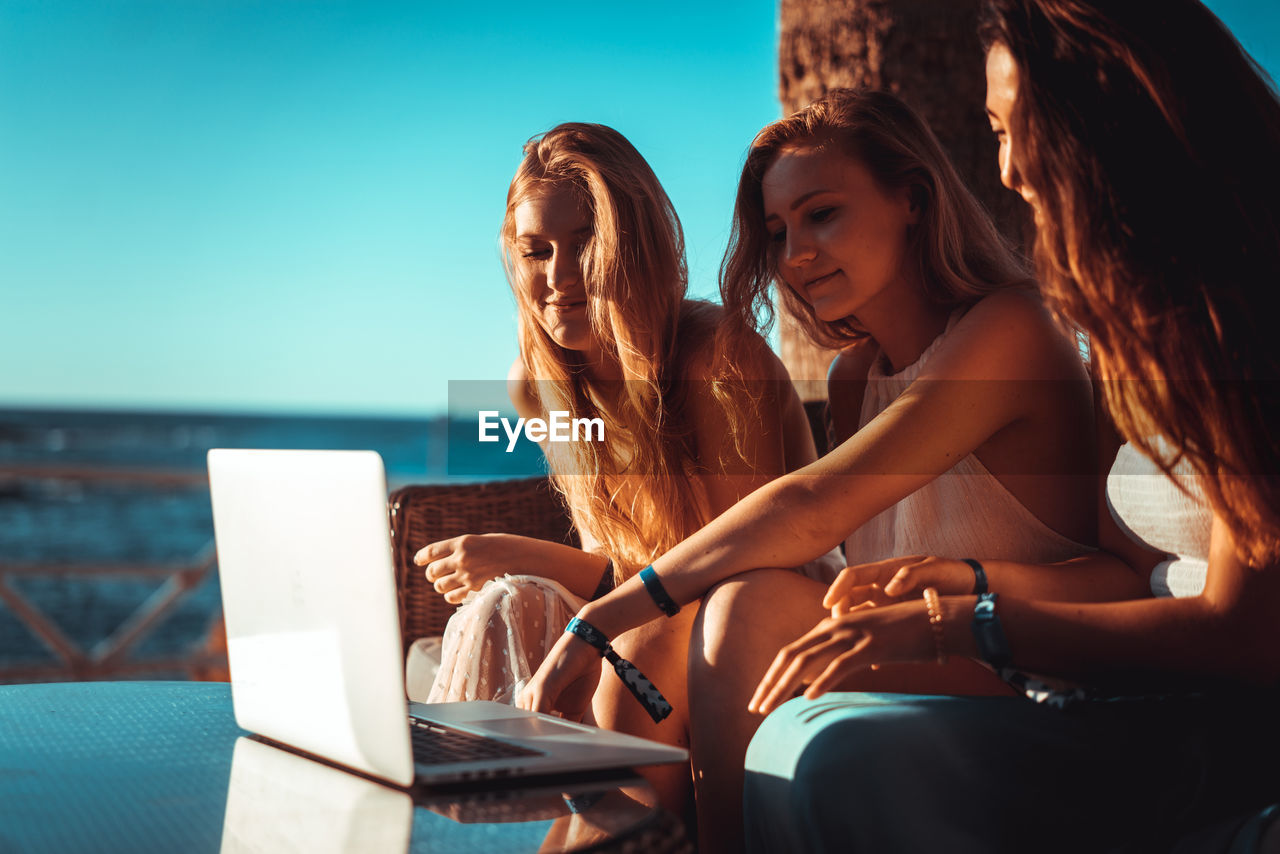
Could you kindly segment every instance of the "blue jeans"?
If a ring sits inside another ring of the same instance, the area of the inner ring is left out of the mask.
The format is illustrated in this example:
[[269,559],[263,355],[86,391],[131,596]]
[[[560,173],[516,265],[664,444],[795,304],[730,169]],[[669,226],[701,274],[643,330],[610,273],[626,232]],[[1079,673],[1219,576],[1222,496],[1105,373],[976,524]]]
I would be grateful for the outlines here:
[[1079,703],[1062,711],[1017,697],[944,697],[836,692],[815,700],[793,699],[766,719],[747,752],[744,811],[749,849],[760,851],[957,852],[1040,851],[1166,851],[1188,832],[1280,799],[1280,705],[1271,691],[1155,700],[1112,700]]

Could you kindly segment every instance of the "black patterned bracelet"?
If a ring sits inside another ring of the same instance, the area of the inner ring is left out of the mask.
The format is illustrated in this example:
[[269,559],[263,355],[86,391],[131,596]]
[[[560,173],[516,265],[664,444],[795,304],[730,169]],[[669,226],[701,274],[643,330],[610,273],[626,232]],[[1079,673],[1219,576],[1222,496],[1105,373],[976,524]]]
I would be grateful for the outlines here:
[[674,709],[653,683],[630,662],[620,657],[613,648],[605,635],[589,623],[575,616],[569,621],[565,631],[574,635],[599,651],[601,656],[609,662],[623,683],[641,704],[655,723],[662,722]]
[[639,576],[647,592],[662,612],[668,617],[676,616],[681,607],[670,597],[651,564],[640,571]]

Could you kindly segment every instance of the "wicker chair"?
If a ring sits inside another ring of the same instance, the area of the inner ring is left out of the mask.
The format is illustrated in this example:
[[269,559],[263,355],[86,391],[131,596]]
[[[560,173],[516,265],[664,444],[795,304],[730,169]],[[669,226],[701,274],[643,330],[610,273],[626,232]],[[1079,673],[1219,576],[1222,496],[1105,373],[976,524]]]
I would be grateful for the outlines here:
[[424,485],[404,487],[391,494],[389,505],[403,644],[405,651],[415,638],[443,634],[444,625],[457,607],[447,603],[426,580],[423,570],[412,562],[415,553],[428,543],[469,533],[510,533],[569,544],[576,547],[579,543],[564,505],[545,477],[470,484]]

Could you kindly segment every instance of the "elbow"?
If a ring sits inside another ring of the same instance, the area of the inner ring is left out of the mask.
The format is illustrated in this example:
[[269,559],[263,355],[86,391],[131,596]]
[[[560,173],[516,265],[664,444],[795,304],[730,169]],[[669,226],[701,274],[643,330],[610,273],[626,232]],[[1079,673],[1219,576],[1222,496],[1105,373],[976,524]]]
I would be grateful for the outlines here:
[[829,476],[793,473],[773,481],[769,486],[773,489],[768,501],[774,512],[783,511],[792,523],[788,526],[796,537],[812,545],[816,554],[821,554],[841,544],[851,531],[839,510],[846,503],[833,493]]

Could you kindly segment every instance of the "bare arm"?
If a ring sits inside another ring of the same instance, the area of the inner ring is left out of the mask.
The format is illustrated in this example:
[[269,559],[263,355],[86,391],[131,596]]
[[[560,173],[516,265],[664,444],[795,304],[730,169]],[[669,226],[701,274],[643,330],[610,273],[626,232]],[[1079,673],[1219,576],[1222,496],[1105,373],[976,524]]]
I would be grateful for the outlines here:
[[[1088,679],[1132,676],[1134,671],[1186,677],[1226,678],[1265,685],[1280,680],[1280,634],[1275,617],[1280,611],[1280,568],[1253,569],[1238,562],[1230,533],[1220,519],[1215,516],[1206,586],[1200,597],[1158,598],[1101,604],[1068,604],[1009,597],[999,599],[998,610],[1016,666],[1027,670]],[[948,641],[964,654],[977,655],[970,628],[973,597],[950,597],[944,606]]]
[[[863,523],[944,472],[1000,430],[1027,416],[1028,401],[1017,381],[1039,382],[1050,369],[1036,354],[1044,352],[1043,326],[1020,322],[1025,303],[989,298],[970,311],[935,355],[928,370],[887,409],[824,458],[792,474],[766,484],[653,564],[669,593],[679,603],[694,601],[715,582],[754,568],[799,565],[826,552]],[[636,578],[585,610],[584,617],[611,635],[654,618],[659,614]],[[989,334],[993,326],[1000,327],[1000,335]],[[956,382],[990,379],[1000,382]]]
[[[1015,668],[1135,691],[1202,685],[1206,680],[1275,685],[1280,676],[1280,636],[1274,617],[1280,607],[1280,567],[1252,568],[1239,563],[1227,526],[1215,517],[1206,586],[1201,596],[1185,598],[1148,598],[1106,603],[1069,603],[1001,595],[997,609]],[[783,648],[758,686],[748,708],[763,715],[769,713],[807,683],[806,696],[812,698],[834,689],[860,669],[888,662],[925,662],[937,655],[925,603],[919,598],[884,607],[856,609],[824,619],[803,637]],[[947,654],[981,658],[972,628],[975,596],[942,597],[943,649]]]

